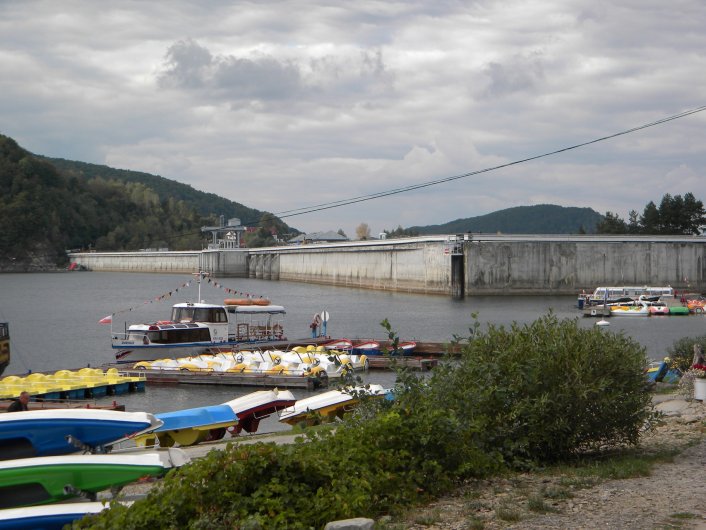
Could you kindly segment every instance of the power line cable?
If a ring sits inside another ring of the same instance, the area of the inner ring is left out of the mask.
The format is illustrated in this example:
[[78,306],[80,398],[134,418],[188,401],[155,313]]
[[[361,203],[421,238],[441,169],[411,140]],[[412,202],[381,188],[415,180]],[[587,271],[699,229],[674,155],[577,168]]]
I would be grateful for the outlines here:
[[279,212],[274,214],[280,218],[286,218],[357,203],[411,191],[461,179],[551,156],[597,143],[665,123],[706,110],[706,105],[692,109],[651,122],[599,138],[540,154],[499,165],[422,183],[350,198]]
[[[362,202],[425,188],[481,174],[551,156],[632,133],[682,118],[706,110],[706,105],[698,107],[625,130],[588,141],[506,163],[461,174],[416,184],[373,193],[365,195],[287,210],[271,214],[280,219],[302,215]],[[244,225],[259,225],[261,220],[252,220],[246,219],[240,224]],[[201,232],[193,232],[169,237],[169,239],[191,235],[195,235]]]

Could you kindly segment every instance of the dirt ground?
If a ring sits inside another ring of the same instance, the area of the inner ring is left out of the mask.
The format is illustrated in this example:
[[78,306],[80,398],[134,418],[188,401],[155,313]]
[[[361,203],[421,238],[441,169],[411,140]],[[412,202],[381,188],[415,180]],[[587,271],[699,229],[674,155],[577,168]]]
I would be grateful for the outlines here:
[[619,480],[596,481],[571,479],[561,475],[528,474],[473,483],[450,496],[409,514],[404,521],[388,523],[390,527],[420,530],[503,529],[670,529],[706,529],[706,405],[697,401],[689,402],[668,397],[655,406],[666,415],[663,423],[644,436],[640,446],[648,450],[677,449],[682,451],[672,462],[657,464],[648,477]]

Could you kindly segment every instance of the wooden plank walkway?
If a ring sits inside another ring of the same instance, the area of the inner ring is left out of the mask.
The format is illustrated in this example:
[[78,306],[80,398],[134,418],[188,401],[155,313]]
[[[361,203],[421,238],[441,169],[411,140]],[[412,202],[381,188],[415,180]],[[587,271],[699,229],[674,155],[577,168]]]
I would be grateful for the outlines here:
[[398,366],[409,368],[414,370],[427,371],[438,365],[438,359],[434,358],[425,358],[409,356],[398,356],[374,355],[372,356],[368,356],[369,365],[369,369],[374,369],[389,370],[396,362]]

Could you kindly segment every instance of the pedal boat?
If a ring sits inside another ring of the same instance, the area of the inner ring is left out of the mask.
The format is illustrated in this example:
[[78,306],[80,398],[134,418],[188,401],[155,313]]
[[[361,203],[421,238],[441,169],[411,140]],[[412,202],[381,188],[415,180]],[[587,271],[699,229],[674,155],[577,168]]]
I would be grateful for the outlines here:
[[145,412],[128,412],[94,409],[47,409],[0,414],[0,460],[69,454],[79,450],[105,452],[110,446],[129,438],[154,429],[163,423],[153,415]]

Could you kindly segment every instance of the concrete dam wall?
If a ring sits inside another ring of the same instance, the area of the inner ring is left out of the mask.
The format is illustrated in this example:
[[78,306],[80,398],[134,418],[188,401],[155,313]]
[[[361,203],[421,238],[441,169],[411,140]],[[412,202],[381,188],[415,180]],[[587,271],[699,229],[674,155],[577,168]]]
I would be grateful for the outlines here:
[[97,271],[188,273],[205,270],[217,277],[248,277],[269,280],[284,280],[385,290],[461,296],[479,294],[574,294],[583,289],[590,290],[600,285],[666,285],[699,292],[706,291],[706,238],[691,236],[541,236],[468,234],[460,236],[434,236],[382,241],[372,241],[251,249],[194,251],[190,252],[137,252],[77,253],[69,255],[72,261]]
[[466,251],[466,293],[498,294],[575,293],[582,289],[588,290],[600,285],[669,285],[681,289],[704,290],[706,240],[702,238],[687,238],[676,240],[656,240],[633,238],[626,240],[604,237],[574,241],[525,240],[521,241],[473,241]]

